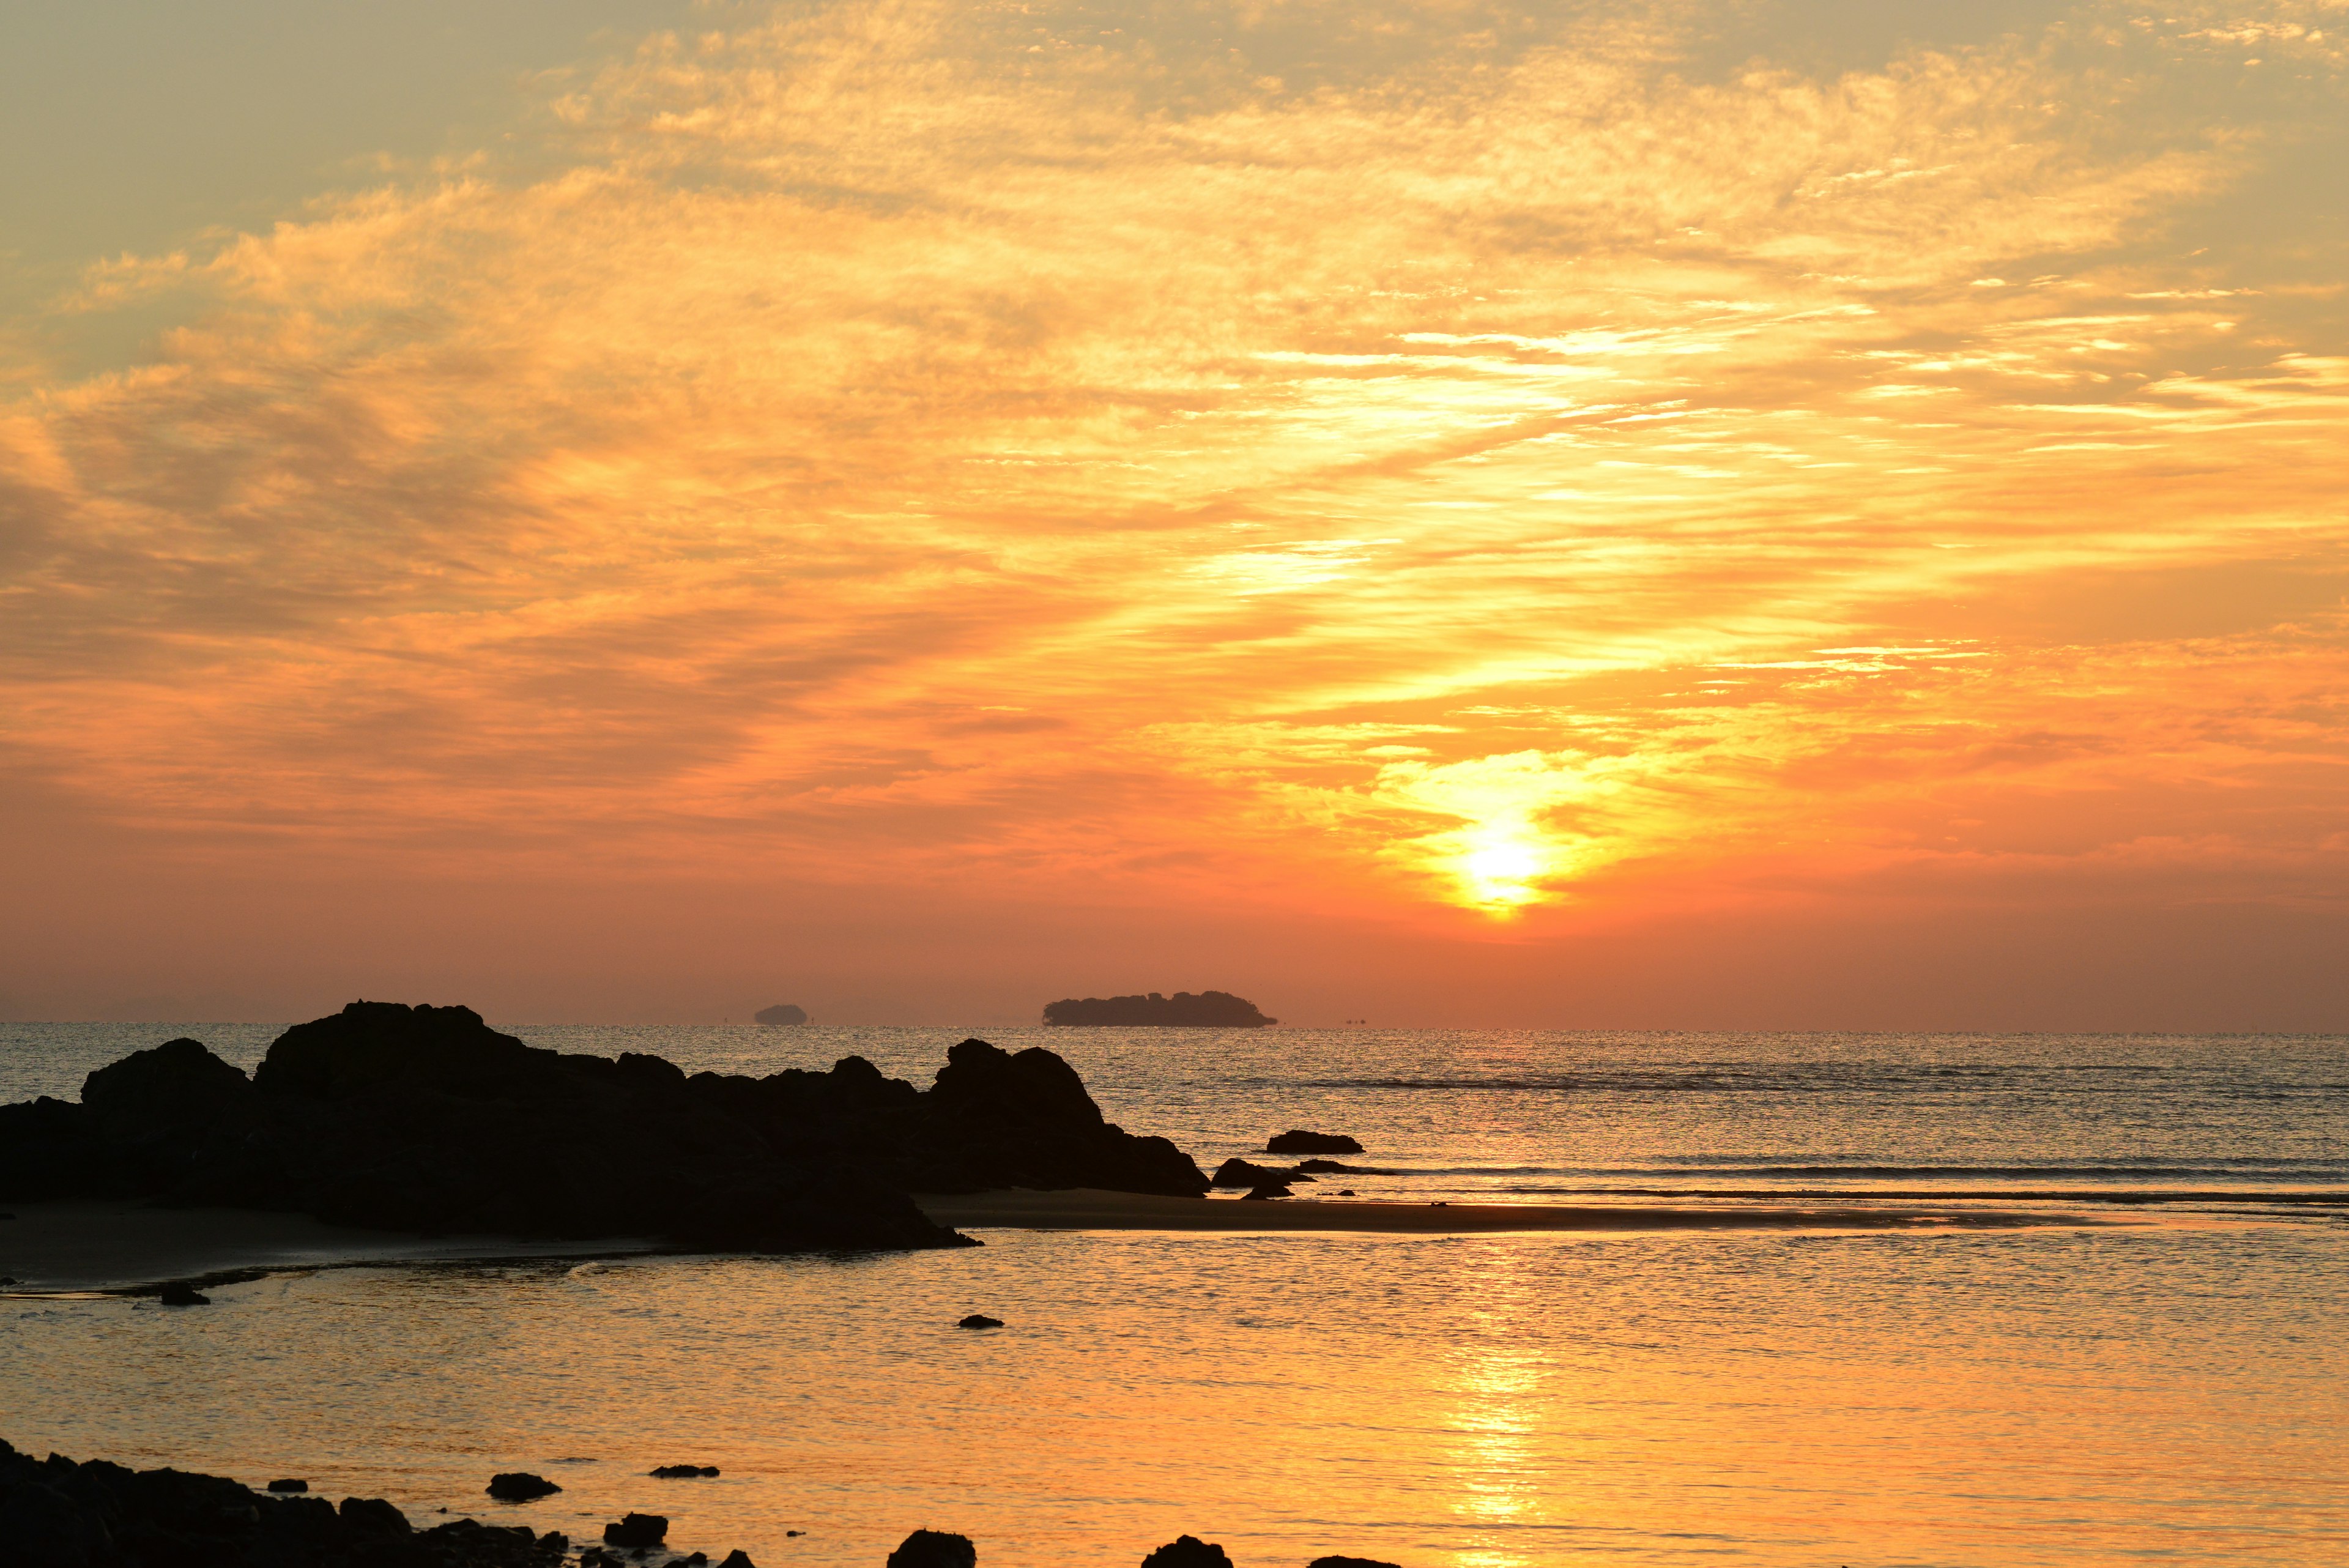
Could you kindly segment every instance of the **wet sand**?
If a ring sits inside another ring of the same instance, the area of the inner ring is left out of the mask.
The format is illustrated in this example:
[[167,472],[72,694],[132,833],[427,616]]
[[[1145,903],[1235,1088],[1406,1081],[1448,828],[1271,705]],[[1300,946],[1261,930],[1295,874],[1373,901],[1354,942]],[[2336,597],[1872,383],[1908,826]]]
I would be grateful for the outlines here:
[[[217,1281],[286,1270],[411,1262],[605,1257],[673,1251],[647,1238],[534,1241],[496,1236],[428,1236],[334,1226],[300,1215],[243,1210],[157,1208],[132,1201],[15,1204],[0,1223],[1,1294],[134,1292],[169,1281]],[[1988,1229],[2111,1223],[2077,1215],[2000,1210],[1733,1205],[1511,1205],[1298,1199],[1271,1201],[1148,1196],[1094,1189],[916,1196],[932,1220],[959,1229],[1458,1233],[1516,1231],[1642,1231],[1692,1230],[1887,1230]]]
[[1935,1210],[1838,1206],[1429,1204],[1360,1199],[1295,1199],[1262,1201],[1152,1196],[1088,1189],[1059,1191],[1010,1190],[968,1195],[916,1195],[916,1200],[934,1221],[957,1228],[1456,1233],[1510,1231],[1637,1231],[1693,1230],[1876,1230],[1992,1229],[2110,1223],[2073,1215],[1971,1208]]
[[546,1241],[492,1236],[429,1236],[336,1226],[297,1214],[229,1209],[165,1209],[129,1200],[11,1203],[4,1209],[16,1218],[0,1220],[0,1278],[14,1278],[0,1293],[55,1293],[124,1291],[167,1281],[200,1281],[293,1269],[418,1262],[597,1256],[657,1251],[657,1243],[642,1239]]

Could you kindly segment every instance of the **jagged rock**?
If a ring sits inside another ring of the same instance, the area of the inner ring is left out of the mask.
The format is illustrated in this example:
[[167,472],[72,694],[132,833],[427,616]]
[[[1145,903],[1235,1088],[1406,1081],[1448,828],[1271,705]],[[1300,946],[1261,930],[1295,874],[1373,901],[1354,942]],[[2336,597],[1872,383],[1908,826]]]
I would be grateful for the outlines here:
[[649,1472],[652,1477],[659,1479],[688,1479],[719,1476],[719,1467],[682,1464],[657,1467]]
[[[743,1551],[737,1549],[730,1552],[727,1557],[719,1563],[719,1568],[758,1568],[752,1559]],[[802,1533],[795,1531],[787,1533],[793,1535]]]
[[1308,1568],[1399,1568],[1399,1565],[1368,1559],[1340,1555],[1328,1555],[1313,1561]]
[[975,1568],[977,1554],[973,1542],[963,1535],[923,1530],[916,1530],[887,1557],[885,1568]]
[[1293,1129],[1269,1137],[1265,1152],[1278,1154],[1356,1154],[1363,1152],[1363,1146],[1351,1137]]
[[974,1313],[958,1321],[957,1327],[966,1329],[986,1329],[1004,1326],[1004,1320]]
[[1229,1559],[1220,1545],[1206,1542],[1193,1536],[1186,1534],[1150,1553],[1143,1561],[1142,1568],[1232,1568]]
[[668,1522],[667,1517],[628,1511],[620,1521],[606,1524],[602,1531],[602,1539],[606,1545],[627,1549],[657,1547],[664,1542]]
[[529,1472],[501,1472],[494,1475],[485,1490],[492,1498],[509,1502],[524,1502],[562,1492],[564,1489],[556,1483]]
[[1178,992],[1170,998],[1157,993],[1106,998],[1063,999],[1045,1005],[1043,1023],[1059,1026],[1263,1027],[1279,1022],[1262,1013],[1254,1003],[1226,992],[1209,991],[1200,993]]
[[695,1248],[767,1251],[916,1248],[978,1244],[926,1220],[909,1193],[1080,1187],[1197,1196],[1208,1186],[1192,1161],[1164,1138],[1133,1137],[1103,1118],[1073,1069],[1049,1050],[1008,1053],[976,1038],[955,1046],[926,1092],[850,1056],[824,1074],[791,1069],[763,1078],[684,1072],[657,1056],[631,1054],[614,1060],[540,1050],[491,1029],[470,1009],[358,1002],[282,1033],[250,1080],[191,1041],[175,1041],[91,1074],[81,1106],[47,1099],[0,1107],[0,1197],[149,1197],[167,1202],[294,1210],[344,1224],[425,1232],[472,1231],[545,1237],[654,1236]]

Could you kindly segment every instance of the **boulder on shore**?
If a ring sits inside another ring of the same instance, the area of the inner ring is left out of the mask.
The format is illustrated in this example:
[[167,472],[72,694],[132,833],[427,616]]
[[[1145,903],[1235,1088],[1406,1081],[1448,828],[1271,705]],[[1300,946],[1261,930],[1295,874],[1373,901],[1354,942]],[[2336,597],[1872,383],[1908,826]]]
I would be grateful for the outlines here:
[[1232,1568],[1229,1558],[1220,1545],[1206,1542],[1193,1536],[1186,1534],[1150,1553],[1143,1561],[1141,1568]]
[[924,1529],[915,1531],[887,1557],[885,1568],[975,1568],[977,1555],[974,1543],[966,1536]]
[[602,1531],[602,1539],[606,1545],[627,1549],[648,1549],[660,1546],[664,1542],[668,1523],[667,1517],[636,1512],[627,1512],[620,1521],[606,1524]]
[[909,1194],[1080,1188],[1195,1197],[1209,1185],[1192,1160],[1164,1138],[1135,1137],[1104,1119],[1073,1068],[1042,1048],[1009,1053],[977,1038],[955,1045],[927,1090],[884,1075],[863,1057],[846,1056],[827,1073],[791,1069],[761,1078],[685,1072],[656,1055],[597,1057],[538,1049],[489,1027],[470,1009],[363,1002],[284,1032],[250,1079],[192,1041],[174,1041],[89,1075],[80,1105],[47,1098],[0,1107],[0,1199],[118,1198],[303,1212],[333,1223],[427,1233],[475,1232],[554,1238],[651,1235],[688,1247],[738,1251],[916,1249],[978,1244],[927,1220]]
[[1363,1152],[1363,1146],[1350,1136],[1322,1133],[1300,1129],[1293,1129],[1269,1137],[1265,1152],[1278,1154],[1356,1154]]
[[561,1536],[535,1537],[527,1527],[499,1528],[463,1519],[417,1532],[391,1503],[378,1499],[347,1499],[339,1508],[311,1495],[274,1496],[222,1478],[161,1469],[138,1472],[100,1459],[78,1463],[57,1454],[37,1461],[0,1439],[0,1560],[13,1568],[288,1568],[300,1564],[363,1564],[369,1568],[557,1568],[564,1557]]

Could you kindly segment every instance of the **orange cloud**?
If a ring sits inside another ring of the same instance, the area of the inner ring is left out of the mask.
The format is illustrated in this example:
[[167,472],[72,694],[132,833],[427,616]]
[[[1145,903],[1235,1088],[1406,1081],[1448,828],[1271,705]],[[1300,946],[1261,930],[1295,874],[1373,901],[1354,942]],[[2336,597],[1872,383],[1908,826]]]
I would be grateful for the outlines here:
[[6,753],[76,811],[199,860],[305,843],[401,865],[657,866],[682,877],[766,865],[806,886],[928,885],[975,867],[1041,898],[1074,882],[1187,902],[1252,897],[1450,931],[1464,915],[1517,942],[1635,912],[1802,897],[1971,901],[2019,867],[2133,897],[2334,898],[2344,753],[2341,292],[2321,274],[2230,243],[2217,213],[2282,167],[2302,127],[2342,113],[2335,8],[2312,2],[2148,19],[2088,4],[2033,34],[1896,52],[1840,74],[1722,52],[1684,6],[1545,21],[1436,6],[1241,8],[1181,25],[1069,9],[851,5],[694,41],[662,37],[536,113],[507,161],[346,196],[211,250],[96,264],[55,330],[167,290],[191,303],[140,361],[98,376],[0,382],[0,649],[12,695]]

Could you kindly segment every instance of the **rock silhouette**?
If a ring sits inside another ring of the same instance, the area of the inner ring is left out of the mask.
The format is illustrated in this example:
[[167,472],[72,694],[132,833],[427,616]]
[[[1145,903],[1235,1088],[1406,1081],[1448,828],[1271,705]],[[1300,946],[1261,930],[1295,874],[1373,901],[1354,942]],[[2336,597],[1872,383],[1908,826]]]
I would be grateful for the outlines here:
[[306,1480],[296,1479],[281,1479],[269,1481],[264,1490],[272,1493],[306,1493],[309,1490]]
[[552,1481],[529,1472],[502,1472],[493,1476],[486,1490],[487,1495],[503,1501],[524,1502],[561,1492],[564,1489]]
[[1042,1021],[1049,1025],[1079,1026],[1263,1027],[1279,1022],[1262,1013],[1252,1002],[1227,992],[1210,991],[1200,993],[1178,992],[1170,998],[1157,993],[1106,998],[1065,999],[1046,1004]]
[[715,1478],[720,1474],[719,1467],[683,1464],[657,1467],[648,1474],[657,1479],[678,1479]]
[[13,1568],[290,1568],[299,1565],[347,1564],[354,1568],[554,1568],[564,1558],[562,1536],[537,1537],[526,1527],[497,1528],[463,1519],[419,1532],[384,1500],[346,1499],[339,1508],[320,1498],[259,1493],[226,1479],[162,1469],[139,1472],[98,1459],[79,1464],[57,1454],[38,1462],[0,1440],[0,1560]]
[[602,1531],[603,1541],[607,1545],[624,1549],[652,1548],[661,1545],[666,1536],[668,1521],[667,1517],[636,1512],[627,1512],[620,1521],[606,1524]]
[[167,1307],[200,1306],[212,1304],[210,1298],[184,1283],[171,1283],[160,1288],[156,1298],[160,1305]]
[[752,1016],[758,1024],[773,1026],[806,1024],[812,1021],[804,1010],[796,1004],[783,1003],[761,1010]]
[[1304,1174],[1304,1166],[1280,1168],[1261,1166],[1242,1158],[1233,1158],[1226,1160],[1216,1171],[1210,1180],[1213,1187],[1239,1187],[1314,1180],[1313,1177]]
[[0,1198],[121,1198],[305,1212],[330,1222],[421,1232],[471,1231],[559,1238],[646,1235],[688,1247],[751,1251],[922,1248],[976,1244],[926,1220],[908,1193],[1086,1187],[1197,1196],[1208,1184],[1191,1160],[1164,1138],[1133,1137],[1104,1120],[1073,1069],[1049,1050],[1008,1053],[976,1038],[957,1044],[926,1092],[851,1055],[827,1072],[789,1070],[762,1078],[685,1072],[657,1056],[627,1054],[616,1060],[537,1049],[488,1027],[471,1009],[362,1002],[281,1034],[250,1080],[191,1040],[176,1040],[90,1074],[80,1105],[47,1098],[0,1107]]
[[1341,1555],[1329,1555],[1314,1560],[1308,1568],[1400,1568],[1398,1565],[1372,1560]]
[[1004,1320],[982,1314],[973,1314],[960,1320],[956,1326],[965,1329],[988,1329],[1004,1326]]
[[1150,1553],[1143,1561],[1142,1568],[1232,1568],[1229,1558],[1219,1545],[1206,1542],[1186,1534]]
[[1295,1129],[1269,1137],[1265,1152],[1279,1154],[1354,1154],[1363,1152],[1363,1146],[1352,1137]]
[[973,1542],[963,1535],[923,1530],[916,1530],[887,1557],[885,1568],[975,1568],[977,1554]]

